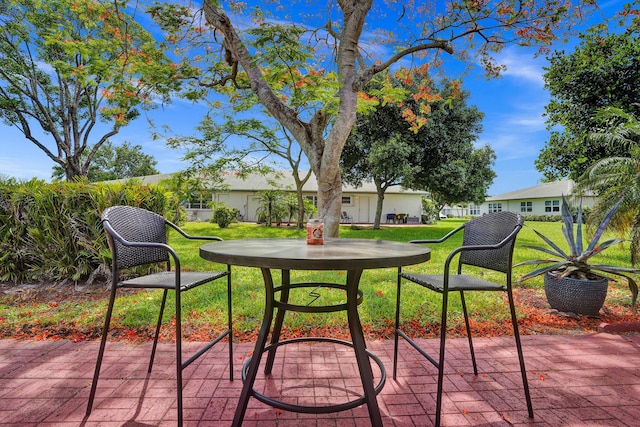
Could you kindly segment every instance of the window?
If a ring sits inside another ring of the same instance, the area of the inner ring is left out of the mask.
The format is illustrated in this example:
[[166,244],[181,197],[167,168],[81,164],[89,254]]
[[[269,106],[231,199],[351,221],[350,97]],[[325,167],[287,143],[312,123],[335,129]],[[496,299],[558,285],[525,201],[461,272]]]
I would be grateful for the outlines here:
[[190,209],[210,209],[210,204],[213,198],[211,194],[191,193],[188,200],[183,201],[185,208]]
[[497,212],[501,212],[502,210],[502,204],[500,203],[489,203],[488,207],[489,209],[489,213]]
[[469,215],[474,216],[479,216],[481,212],[480,210],[480,206],[478,205],[470,205],[469,208]]
[[312,202],[315,207],[319,206],[318,205],[318,203],[317,196],[306,196],[306,198]]
[[521,202],[521,204],[520,208],[521,212],[532,212],[532,202],[530,201],[526,202]]
[[345,206],[351,206],[353,205],[352,198],[351,196],[342,196],[342,205]]
[[194,201],[192,202],[186,202],[185,204],[187,209],[209,209],[208,204],[207,202]]
[[549,213],[552,212],[560,212],[560,201],[558,200],[554,200],[550,201],[549,200],[545,201],[545,212]]

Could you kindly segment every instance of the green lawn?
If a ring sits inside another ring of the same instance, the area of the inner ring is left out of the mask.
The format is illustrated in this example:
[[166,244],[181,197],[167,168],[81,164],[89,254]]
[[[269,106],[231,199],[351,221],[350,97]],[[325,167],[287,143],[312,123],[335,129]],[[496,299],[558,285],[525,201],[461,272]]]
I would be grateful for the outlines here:
[[[63,299],[31,303],[9,296],[0,298],[0,329],[4,336],[16,335],[16,331],[38,331],[70,329],[81,337],[94,337],[101,326],[106,305],[106,299],[92,297],[83,301]],[[364,299],[359,311],[366,330],[378,336],[389,336],[394,314],[396,269],[378,269],[364,271],[361,282]],[[183,300],[184,308],[185,330],[194,340],[222,329],[225,322],[226,290],[224,280],[215,285],[201,287],[186,294]],[[257,268],[233,267],[234,328],[243,337],[250,338],[258,329],[264,306],[263,278]],[[120,329],[140,332],[155,321],[161,293],[154,291],[124,296],[119,299],[114,314],[114,322]],[[429,226],[384,227],[380,229],[341,227],[341,237],[406,241],[422,238],[438,238],[461,224],[464,220],[448,219]],[[226,240],[265,237],[304,237],[304,231],[287,226],[268,228],[251,224],[232,224],[228,229],[220,229],[216,224],[197,222],[184,224],[184,230],[193,235],[216,235]],[[440,296],[410,284],[410,291],[403,294],[403,321],[412,324],[428,333],[437,330]],[[468,298],[469,309],[477,327],[498,332],[509,317],[502,294],[472,293]],[[318,328],[329,328],[345,331],[345,316],[341,314],[313,314],[289,313],[285,321],[288,333],[295,334]],[[515,262],[540,256],[538,252],[522,248],[522,244],[540,244],[539,238],[532,231],[531,226],[546,235],[561,238],[561,223],[530,223],[519,233],[514,258]],[[183,268],[193,270],[226,269],[222,266],[200,259],[198,248],[201,242],[191,241],[173,233],[170,243],[180,254]],[[460,244],[460,238],[438,245],[432,245],[432,259],[421,265],[405,267],[405,270],[434,273],[442,271],[442,266],[448,252]],[[292,272],[292,280],[327,282],[345,282],[345,272]],[[598,256],[600,263],[630,265],[628,248],[620,246],[610,249]],[[608,301],[624,307],[625,311],[630,313],[630,295],[625,285],[614,286]],[[343,293],[321,287],[318,304],[342,301]],[[450,299],[453,313],[449,323],[453,329],[458,329],[463,321],[458,314],[459,298],[454,296]],[[519,306],[520,316],[526,321],[533,321],[540,316],[540,312],[533,313],[529,307]],[[542,280],[537,278],[516,286],[537,289],[542,288]],[[301,291],[292,295],[293,300],[299,303],[310,302],[311,296]],[[174,309],[171,298],[164,319],[170,321]],[[526,265],[515,270],[515,279],[529,270]],[[168,337],[172,328],[165,328]]]

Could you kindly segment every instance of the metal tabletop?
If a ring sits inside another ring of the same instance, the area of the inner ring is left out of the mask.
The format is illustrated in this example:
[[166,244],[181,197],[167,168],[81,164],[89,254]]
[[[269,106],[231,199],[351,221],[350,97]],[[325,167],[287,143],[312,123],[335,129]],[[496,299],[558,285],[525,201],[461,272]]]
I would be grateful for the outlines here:
[[205,259],[225,264],[263,268],[297,270],[354,270],[395,267],[416,264],[430,260],[430,249],[424,246],[394,241],[362,239],[325,239],[324,245],[307,245],[305,239],[289,239],[271,238],[262,239],[230,240],[205,244],[200,247],[200,256]]

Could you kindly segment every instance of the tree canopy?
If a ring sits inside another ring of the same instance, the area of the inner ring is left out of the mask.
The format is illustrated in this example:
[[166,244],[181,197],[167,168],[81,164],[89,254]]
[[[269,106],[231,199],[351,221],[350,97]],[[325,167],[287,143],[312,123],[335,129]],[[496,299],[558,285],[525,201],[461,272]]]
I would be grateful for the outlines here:
[[632,265],[635,267],[640,259],[640,119],[636,116],[615,108],[610,107],[599,112],[601,116],[614,117],[619,120],[612,121],[609,127],[601,131],[590,133],[588,139],[606,146],[623,147],[628,154],[603,158],[593,163],[579,179],[578,190],[587,190],[598,195],[598,200],[589,216],[589,223],[597,225],[617,201],[621,202],[616,214],[612,219],[610,226],[623,236],[630,230],[631,243],[630,248]]
[[[392,87],[410,95],[400,103],[389,103],[375,107],[373,112],[359,116],[344,148],[341,160],[343,179],[356,187],[366,181],[373,181],[377,187],[378,199],[375,226],[379,228],[385,191],[389,186],[398,185],[430,192],[439,205],[483,201],[487,190],[495,175],[491,169],[495,156],[491,148],[477,149],[473,145],[482,128],[481,123],[483,115],[476,107],[467,105],[469,93],[460,89],[461,82],[444,80],[437,84],[430,80],[424,81],[425,76],[417,72],[401,69],[392,76],[386,76],[392,80]],[[408,108],[415,109],[413,94],[418,93],[417,87],[426,85],[433,98],[426,120],[418,129],[412,130],[410,124],[402,118]],[[381,87],[380,79],[374,79],[366,89],[374,90],[371,86]]]
[[[160,173],[155,167],[157,163],[153,156],[143,153],[141,145],[132,145],[126,142],[119,146],[113,146],[112,142],[107,140],[97,151],[90,165],[86,175],[87,179],[91,182],[97,182],[111,180],[141,177]],[[64,170],[58,166],[54,166],[52,177],[56,179],[64,179],[65,175]]]
[[[167,41],[192,43],[200,71],[194,78],[191,96],[199,96],[209,88],[226,95],[239,104],[251,105],[260,104],[287,129],[304,151],[318,182],[319,215],[325,222],[327,236],[338,236],[341,207],[341,178],[339,162],[345,142],[355,122],[358,109],[372,97],[382,100],[394,94],[385,90],[376,95],[366,93],[364,89],[373,76],[402,61],[417,66],[439,67],[444,54],[469,63],[481,64],[491,77],[503,69],[492,56],[509,44],[547,46],[563,33],[570,21],[580,18],[595,5],[592,1],[559,4],[556,0],[513,0],[478,2],[388,2],[368,0],[313,2],[302,1],[273,2],[204,0],[204,19],[194,19],[191,8],[172,3],[155,5],[150,11],[166,32]],[[416,128],[424,124],[428,114],[429,94],[418,92],[419,109],[404,116]],[[182,48],[181,53],[188,55],[189,51]]]
[[63,170],[67,179],[86,175],[94,156],[107,140],[140,115],[140,109],[153,107],[159,100],[168,101],[168,95],[179,88],[181,78],[190,75],[189,67],[176,66],[167,58],[157,42],[134,18],[125,12],[127,2],[118,0],[103,2],[88,0],[6,0],[0,4],[0,118],[7,124],[15,127]]
[[580,36],[580,45],[572,52],[557,51],[549,58],[550,64],[544,75],[545,83],[550,92],[551,100],[546,107],[547,125],[552,131],[549,139],[535,163],[537,169],[543,173],[546,180],[551,181],[564,178],[578,179],[594,161],[613,156],[628,156],[628,146],[604,143],[601,139],[588,138],[591,132],[607,129],[608,123],[602,121],[597,112],[604,107],[617,107],[636,115],[640,114],[640,46],[640,29],[632,27],[619,34],[604,34],[599,26]]
[[482,120],[484,116],[476,107],[467,104],[470,93],[460,88],[460,84],[443,84],[440,91],[443,100],[435,102],[425,124],[415,135],[419,149],[414,150],[412,161],[416,171],[410,176],[405,184],[411,188],[425,190],[429,192],[433,201],[441,208],[445,205],[454,205],[462,203],[480,203],[484,201],[489,187],[495,177],[492,167],[495,161],[495,153],[490,146],[476,147],[475,143],[482,130]]

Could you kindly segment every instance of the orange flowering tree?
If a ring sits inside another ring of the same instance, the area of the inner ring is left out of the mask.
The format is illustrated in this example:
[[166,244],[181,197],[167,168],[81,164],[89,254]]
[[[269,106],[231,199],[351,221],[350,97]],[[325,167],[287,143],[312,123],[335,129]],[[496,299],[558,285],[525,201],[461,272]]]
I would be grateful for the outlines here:
[[58,166],[62,168],[68,181],[87,174],[92,160],[100,147],[123,127],[139,116],[141,108],[151,108],[179,87],[180,77],[191,72],[189,67],[171,63],[150,34],[125,13],[125,2],[118,1],[70,0],[6,0],[0,7],[0,116],[5,124],[18,128],[27,140],[39,147]]
[[[247,107],[260,105],[292,135],[303,150],[318,181],[318,214],[324,220],[327,236],[338,236],[341,207],[341,188],[340,157],[359,110],[371,109],[376,103],[396,99],[393,91],[374,94],[364,90],[366,84],[376,75],[396,65],[411,67],[427,66],[434,69],[440,66],[444,57],[453,58],[471,64],[482,64],[488,76],[498,75],[502,68],[494,59],[494,54],[509,45],[539,46],[544,48],[563,35],[570,24],[596,6],[594,1],[522,0],[449,0],[445,1],[347,0],[230,1],[204,0],[203,13],[198,17],[189,6],[171,2],[152,8],[152,14],[167,32],[167,40],[175,42],[196,42],[199,73],[193,80],[192,95],[201,95],[203,90],[210,89],[229,96],[236,105]],[[418,109],[405,110],[405,118],[415,130],[425,123],[429,102],[435,94],[418,92]]]

